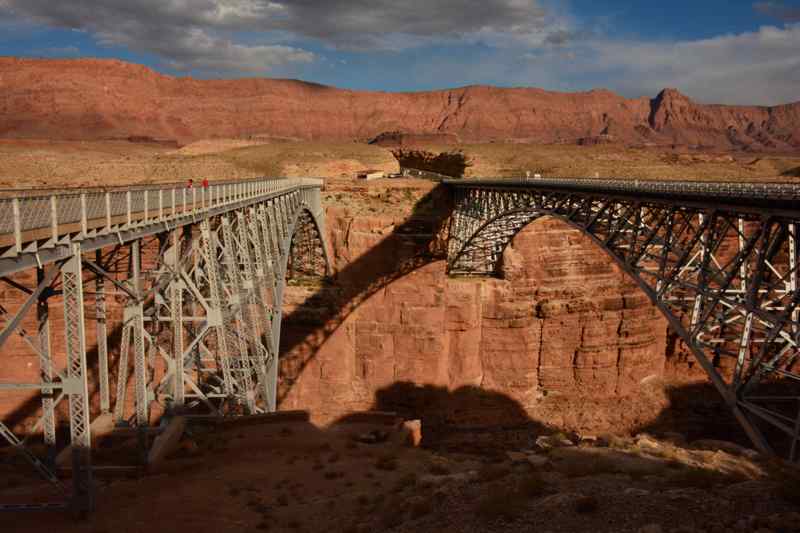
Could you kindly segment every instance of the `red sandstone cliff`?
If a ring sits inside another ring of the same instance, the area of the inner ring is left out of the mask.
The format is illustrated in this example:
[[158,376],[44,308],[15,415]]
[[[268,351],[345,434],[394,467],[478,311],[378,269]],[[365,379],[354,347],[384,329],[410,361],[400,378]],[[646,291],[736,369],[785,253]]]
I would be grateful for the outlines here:
[[[555,219],[544,219],[531,224],[514,239],[503,255],[502,279],[448,278],[445,263],[436,253],[427,258],[416,255],[437,232],[434,184],[422,182],[418,184],[401,183],[387,192],[376,185],[341,189],[329,182],[326,218],[337,282],[331,287],[288,287],[282,339],[280,398],[282,409],[307,408],[323,422],[376,406],[389,410],[407,409],[415,416],[436,416],[455,426],[512,423],[514,416],[501,408],[478,400],[469,410],[462,405],[438,405],[410,394],[401,384],[452,391],[467,386],[498,393],[516,402],[529,418],[558,427],[585,432],[626,431],[653,423],[672,402],[662,384],[679,387],[687,383],[705,383],[706,377],[669,332],[666,321],[640,290],[587,236]],[[399,392],[393,403],[379,400],[393,390]],[[350,202],[329,202],[346,191]],[[377,213],[366,208],[380,206]]]
[[0,136],[18,138],[91,139],[138,136],[189,141],[201,138],[255,136],[324,140],[368,140],[384,132],[455,136],[462,141],[527,141],[541,143],[572,142],[600,137],[628,143],[691,144],[723,148],[800,149],[800,102],[774,107],[717,106],[697,104],[674,90],[665,90],[656,98],[627,99],[603,89],[580,93],[559,93],[530,88],[503,89],[483,86],[415,93],[387,93],[344,90],[299,81],[266,79],[202,80],[164,76],[142,66],[111,60],[44,60],[0,58]]

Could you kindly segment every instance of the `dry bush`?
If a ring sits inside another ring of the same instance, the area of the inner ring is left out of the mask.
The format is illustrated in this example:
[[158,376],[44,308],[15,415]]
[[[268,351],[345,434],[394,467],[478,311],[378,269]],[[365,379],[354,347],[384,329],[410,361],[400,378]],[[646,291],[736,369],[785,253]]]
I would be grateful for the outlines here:
[[341,478],[343,478],[345,474],[343,472],[335,471],[328,471],[324,473],[324,478],[327,480],[333,480]]
[[429,514],[433,511],[433,505],[431,501],[427,499],[422,499],[415,502],[411,507],[411,516],[414,518],[419,518]]
[[599,507],[599,502],[596,497],[590,495],[588,496],[583,496],[575,500],[574,504],[574,508],[575,512],[582,514],[586,514],[593,513],[597,511]]
[[446,475],[450,474],[450,470],[443,465],[436,463],[430,466],[429,472],[434,475]]
[[489,494],[478,501],[476,508],[476,513],[478,517],[485,521],[492,521],[500,519],[509,521],[513,521],[523,513],[527,503],[528,499],[519,492],[506,487],[500,490],[489,491]]
[[518,492],[528,498],[533,499],[546,495],[552,492],[552,490],[548,483],[543,480],[536,474],[532,474],[521,481],[518,486]]
[[378,458],[375,464],[375,467],[380,470],[393,471],[397,469],[397,460],[396,456],[390,454],[386,454]]
[[554,466],[556,470],[561,472],[571,478],[585,477],[617,472],[617,467],[612,458],[608,457],[591,454],[575,454],[561,459]]
[[478,471],[478,480],[482,482],[489,482],[498,480],[503,478],[510,474],[512,470],[506,465],[502,464],[498,465],[490,464],[488,465],[483,465]]
[[417,477],[416,473],[411,472],[404,475],[398,480],[393,491],[397,492],[401,492],[407,488],[415,486],[417,482]]
[[779,479],[777,489],[778,495],[786,502],[800,507],[800,476],[797,474],[784,474]]
[[675,486],[708,489],[718,485],[732,483],[743,479],[736,477],[717,471],[702,468],[688,467],[683,469],[672,472],[667,479],[669,484]]

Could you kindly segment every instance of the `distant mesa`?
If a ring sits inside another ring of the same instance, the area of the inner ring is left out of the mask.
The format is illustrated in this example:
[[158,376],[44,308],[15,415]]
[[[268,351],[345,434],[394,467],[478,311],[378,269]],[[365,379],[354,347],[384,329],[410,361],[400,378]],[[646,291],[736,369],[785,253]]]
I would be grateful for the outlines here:
[[114,60],[80,59],[73,60],[27,59],[0,57],[0,138],[97,139],[169,139],[183,145],[204,138],[252,139],[256,138],[334,142],[367,142],[392,148],[405,148],[424,143],[448,145],[495,142],[560,143],[590,145],[611,142],[632,146],[701,146],[723,150],[792,151],[800,150],[800,102],[769,107],[698,104],[675,89],[665,89],[655,97],[625,98],[605,89],[563,94],[535,88],[504,88],[473,86],[446,90],[406,93],[354,91],[293,80],[267,79],[203,80],[166,76],[142,66]]

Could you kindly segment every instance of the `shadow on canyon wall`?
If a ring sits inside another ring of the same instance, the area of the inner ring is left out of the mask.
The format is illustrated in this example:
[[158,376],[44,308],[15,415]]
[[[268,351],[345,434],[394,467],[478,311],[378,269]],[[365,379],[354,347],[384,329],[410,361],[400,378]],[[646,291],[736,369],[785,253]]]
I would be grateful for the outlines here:
[[[295,358],[288,362],[282,359],[281,373],[282,379],[278,393],[278,406],[285,399],[291,390],[293,383],[303,372],[320,348],[356,309],[371,296],[391,283],[428,264],[446,257],[446,228],[451,210],[450,197],[444,186],[438,185],[419,200],[409,216],[373,248],[350,263],[336,274],[334,295],[328,288],[321,288],[294,311],[283,316],[283,325],[280,354],[296,351],[302,354],[302,359]],[[309,332],[303,327],[299,332],[286,325],[304,322],[306,311],[309,307],[314,309],[314,331]],[[291,369],[285,368],[291,362]]]
[[[429,448],[472,453],[490,453],[505,449],[532,449],[537,436],[553,433],[559,429],[542,422],[532,419],[521,404],[503,393],[474,386],[463,386],[453,390],[435,385],[420,385],[410,382],[397,382],[376,391],[372,411],[395,413],[405,419],[419,419],[422,424],[422,445]],[[359,420],[359,414],[341,417],[334,424]]]
[[434,153],[424,150],[397,148],[392,150],[392,153],[397,160],[401,168],[408,168],[427,171],[457,178],[463,177],[467,169],[475,163],[460,150],[446,152]]

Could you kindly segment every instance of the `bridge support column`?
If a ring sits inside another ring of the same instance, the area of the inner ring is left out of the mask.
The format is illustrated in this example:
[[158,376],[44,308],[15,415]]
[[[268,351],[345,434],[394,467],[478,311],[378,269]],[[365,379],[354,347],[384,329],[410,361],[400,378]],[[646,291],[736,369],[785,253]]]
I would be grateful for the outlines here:
[[[40,369],[40,376],[43,384],[51,383],[54,376],[51,345],[50,308],[48,300],[51,292],[49,288],[42,291],[37,300],[37,341]],[[54,389],[43,387],[42,392],[42,426],[44,443],[50,456],[54,458],[56,443],[56,435],[54,401]],[[46,278],[44,267],[37,269],[37,284],[45,283]]]
[[70,421],[70,444],[72,448],[73,489],[72,504],[76,513],[84,513],[93,509],[92,491],[90,418],[85,335],[85,328],[81,248],[81,244],[72,244],[72,256],[61,266],[65,328],[65,343],[67,359],[67,381],[65,387],[68,397]]

